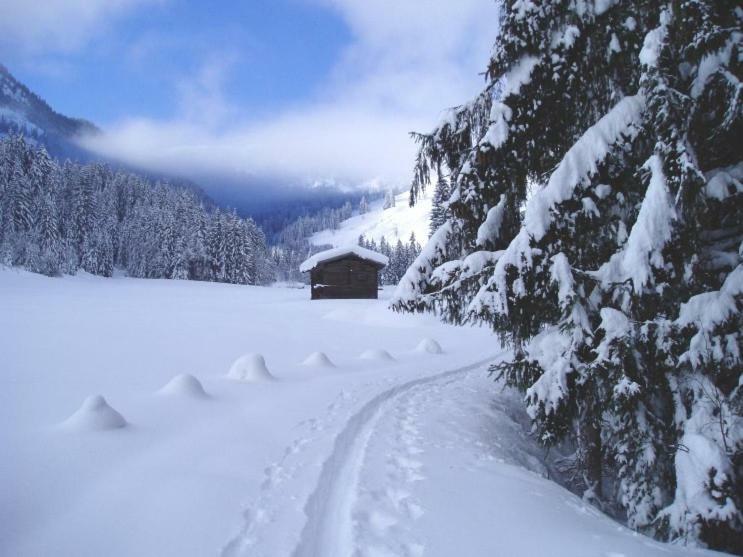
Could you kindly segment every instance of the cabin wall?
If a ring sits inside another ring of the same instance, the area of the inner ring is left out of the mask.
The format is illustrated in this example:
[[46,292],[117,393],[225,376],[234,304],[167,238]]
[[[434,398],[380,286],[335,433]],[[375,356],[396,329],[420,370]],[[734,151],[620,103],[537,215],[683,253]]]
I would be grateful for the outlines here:
[[363,298],[374,299],[378,297],[378,267],[367,261],[352,257],[341,259],[321,264],[311,271],[312,299],[340,299]]

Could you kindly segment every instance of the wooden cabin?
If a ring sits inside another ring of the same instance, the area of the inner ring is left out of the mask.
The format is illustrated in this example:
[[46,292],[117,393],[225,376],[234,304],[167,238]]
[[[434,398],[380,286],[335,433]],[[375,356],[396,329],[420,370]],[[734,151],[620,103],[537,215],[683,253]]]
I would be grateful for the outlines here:
[[311,281],[311,299],[344,299],[359,298],[376,299],[378,295],[378,272],[388,264],[388,258],[382,254],[357,246],[351,246],[343,248],[335,248],[315,254],[299,266],[301,272],[309,272]]

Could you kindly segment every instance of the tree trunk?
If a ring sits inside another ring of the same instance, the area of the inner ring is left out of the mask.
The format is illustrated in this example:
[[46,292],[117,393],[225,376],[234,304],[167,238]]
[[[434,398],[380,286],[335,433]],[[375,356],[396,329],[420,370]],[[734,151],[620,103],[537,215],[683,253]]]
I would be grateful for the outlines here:
[[580,407],[578,429],[578,444],[580,459],[579,463],[586,485],[585,498],[600,500],[602,495],[601,491],[602,469],[602,452],[599,421],[593,401],[583,401]]

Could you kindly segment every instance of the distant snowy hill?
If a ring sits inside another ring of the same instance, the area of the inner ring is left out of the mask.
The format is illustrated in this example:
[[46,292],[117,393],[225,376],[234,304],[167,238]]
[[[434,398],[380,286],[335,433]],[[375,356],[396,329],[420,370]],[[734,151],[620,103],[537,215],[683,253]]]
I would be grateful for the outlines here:
[[58,158],[71,158],[81,160],[90,160],[90,154],[76,144],[75,137],[85,133],[94,133],[100,131],[95,125],[85,120],[67,117],[54,111],[46,102],[20,82],[0,63],[0,136],[15,132],[23,134],[29,141],[45,146],[49,153]]
[[432,203],[432,187],[423,195],[412,209],[408,204],[409,194],[406,190],[395,197],[395,206],[383,210],[384,200],[376,200],[370,204],[370,211],[362,215],[356,215],[342,222],[338,230],[324,230],[315,234],[310,237],[310,243],[316,245],[329,245],[338,246],[356,243],[360,235],[364,235],[369,240],[373,239],[378,243],[383,236],[392,245],[400,238],[404,243],[409,239],[411,232],[415,233],[416,238],[421,245],[425,245],[429,235],[429,222]]

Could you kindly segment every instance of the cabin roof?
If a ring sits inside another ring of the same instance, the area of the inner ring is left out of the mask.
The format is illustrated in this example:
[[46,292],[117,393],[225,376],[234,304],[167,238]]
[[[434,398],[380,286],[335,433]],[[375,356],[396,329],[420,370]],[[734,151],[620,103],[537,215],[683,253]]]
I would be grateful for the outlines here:
[[348,256],[355,256],[363,260],[369,261],[380,267],[385,267],[388,263],[388,257],[384,255],[368,249],[355,245],[340,247],[327,250],[315,254],[303,262],[299,268],[301,272],[309,272],[320,264],[341,259]]

